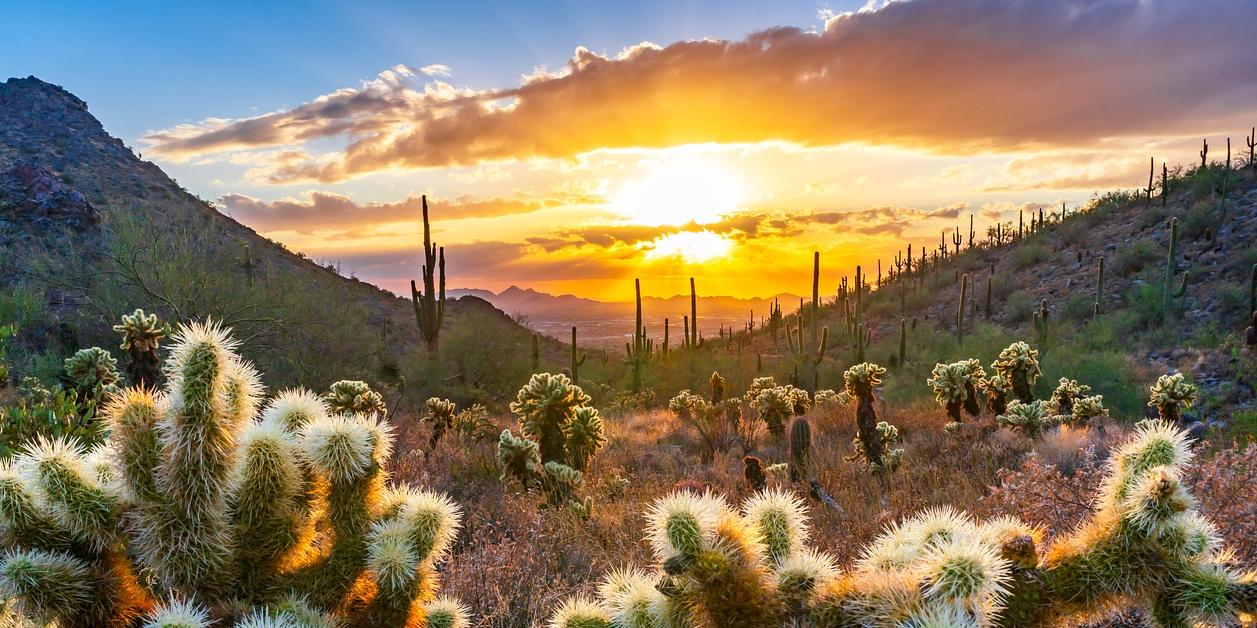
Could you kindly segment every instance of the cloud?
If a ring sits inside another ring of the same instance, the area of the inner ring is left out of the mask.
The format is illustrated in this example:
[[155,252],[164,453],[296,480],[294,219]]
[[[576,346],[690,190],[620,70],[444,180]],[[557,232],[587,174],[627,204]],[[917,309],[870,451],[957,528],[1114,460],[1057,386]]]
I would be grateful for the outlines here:
[[287,110],[239,120],[212,119],[145,135],[150,152],[174,160],[205,153],[307,143],[318,138],[343,138],[347,146],[326,159],[273,166],[268,177],[275,182],[338,181],[379,170],[455,166],[537,157],[566,157],[603,147],[659,147],[701,142],[749,142],[780,140],[811,147],[854,142],[888,143],[957,153],[1086,143],[1109,137],[1200,131],[1252,110],[1257,94],[1257,40],[1250,31],[1257,18],[1257,3],[1228,0],[913,0],[831,17],[819,33],[784,27],[765,29],[739,41],[707,40],[637,45],[612,58],[579,47],[562,71],[534,73],[517,86],[473,91],[434,80],[420,87],[410,82],[420,71],[401,65],[356,88],[342,89]]
[[[302,200],[290,197],[272,201],[264,201],[242,194],[227,194],[219,197],[216,201],[225,213],[261,231],[293,231],[306,234],[326,230],[345,230],[387,223],[418,220],[422,210],[421,196],[413,195],[399,201],[384,203],[359,203],[344,195],[322,191],[311,191]],[[577,196],[561,196],[549,198],[479,198],[461,196],[451,199],[429,198],[429,212],[443,221],[473,218],[488,218],[508,215],[529,213],[563,205],[596,202],[593,198]]]

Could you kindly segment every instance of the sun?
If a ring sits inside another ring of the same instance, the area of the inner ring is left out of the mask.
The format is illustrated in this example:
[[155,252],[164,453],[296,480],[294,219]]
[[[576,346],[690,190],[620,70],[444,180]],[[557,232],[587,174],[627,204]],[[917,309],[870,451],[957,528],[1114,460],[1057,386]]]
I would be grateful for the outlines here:
[[720,235],[707,231],[690,232],[686,231],[663,236],[645,244],[647,259],[678,258],[690,263],[702,263],[727,256],[732,247],[732,241]]
[[742,183],[734,173],[716,163],[690,156],[667,159],[658,164],[643,177],[627,181],[611,194],[608,208],[622,215],[631,223],[649,226],[680,225],[692,222],[706,224],[718,221],[724,215],[733,213],[743,204],[745,191]]

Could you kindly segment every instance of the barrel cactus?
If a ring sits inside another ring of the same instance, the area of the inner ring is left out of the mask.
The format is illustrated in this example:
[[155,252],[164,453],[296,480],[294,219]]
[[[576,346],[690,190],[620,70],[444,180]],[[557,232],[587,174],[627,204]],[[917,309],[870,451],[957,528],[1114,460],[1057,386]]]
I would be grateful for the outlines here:
[[[165,367],[167,387],[160,395],[148,388],[129,388],[112,397],[104,412],[111,433],[105,446],[89,451],[66,439],[38,440],[0,469],[0,523],[4,552],[0,557],[0,589],[32,617],[69,626],[122,626],[140,622],[150,626],[428,625],[427,605],[436,595],[436,565],[445,558],[460,524],[460,509],[445,496],[403,485],[387,486],[384,466],[392,446],[392,428],[375,415],[331,415],[318,397],[298,390],[280,395],[262,411],[259,375],[239,356],[228,331],[211,323],[192,323],[176,331]],[[456,620],[467,623],[460,606]]]

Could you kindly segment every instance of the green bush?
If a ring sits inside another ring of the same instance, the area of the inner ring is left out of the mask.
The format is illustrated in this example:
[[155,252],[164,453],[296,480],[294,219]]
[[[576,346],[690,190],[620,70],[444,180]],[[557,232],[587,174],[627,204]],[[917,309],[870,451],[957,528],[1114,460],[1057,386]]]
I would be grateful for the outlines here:
[[1023,270],[1052,258],[1052,251],[1042,244],[1027,243],[1015,249],[1012,256],[1012,263],[1015,270]]
[[1134,275],[1150,264],[1160,259],[1165,255],[1164,248],[1152,239],[1142,239],[1125,246],[1119,246],[1114,260],[1112,264],[1112,270],[1118,277],[1126,277]]

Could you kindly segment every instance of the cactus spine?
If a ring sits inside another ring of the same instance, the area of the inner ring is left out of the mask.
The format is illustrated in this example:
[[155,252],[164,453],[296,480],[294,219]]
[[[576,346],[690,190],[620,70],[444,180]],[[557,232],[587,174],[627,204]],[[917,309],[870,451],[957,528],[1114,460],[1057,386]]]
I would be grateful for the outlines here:
[[[428,208],[425,194],[421,199],[422,207],[424,262],[422,268],[423,292],[418,291],[415,280],[411,280],[412,300],[418,326],[430,357],[435,357],[438,351],[438,337],[444,318],[446,299],[445,289],[446,285],[444,247],[437,247],[431,241]],[[439,269],[439,297],[437,292],[436,275]]]
[[1166,269],[1164,277],[1163,294],[1163,307],[1164,315],[1168,318],[1172,316],[1172,308],[1173,300],[1180,297],[1184,294],[1188,280],[1188,273],[1184,272],[1177,289],[1174,284],[1174,279],[1177,272],[1177,262],[1176,258],[1177,248],[1177,235],[1178,229],[1177,218],[1171,217],[1168,223],[1168,245]]

